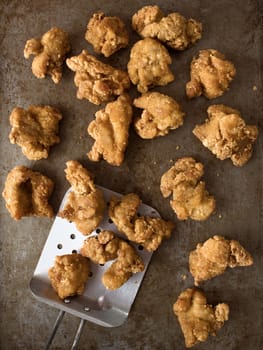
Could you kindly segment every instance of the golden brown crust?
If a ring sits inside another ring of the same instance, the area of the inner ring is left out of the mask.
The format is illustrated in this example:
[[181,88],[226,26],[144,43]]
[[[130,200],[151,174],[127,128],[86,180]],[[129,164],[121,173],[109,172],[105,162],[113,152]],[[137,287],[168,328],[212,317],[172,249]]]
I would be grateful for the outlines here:
[[200,290],[196,288],[189,288],[180,294],[177,300],[173,306],[173,310],[179,321],[185,340],[186,347],[189,348],[200,342],[206,341],[209,335],[215,336],[217,332],[224,324],[224,322],[228,320],[229,312],[229,306],[224,303],[219,304],[214,307],[208,304],[205,294]]
[[71,296],[82,295],[84,292],[87,280],[89,276],[90,268],[88,259],[79,254],[69,254],[61,256],[56,256],[54,266],[49,269],[48,274],[51,283],[53,288],[61,299]]
[[119,97],[116,101],[107,104],[105,108],[95,113],[96,119],[89,124],[87,131],[95,140],[91,151],[87,154],[90,160],[94,161],[98,161],[103,157],[109,164],[117,166],[121,165],[124,159],[125,152],[128,142],[129,132],[129,128],[132,118],[132,110],[131,101],[128,95],[124,94]]
[[34,75],[38,78],[45,78],[46,75],[50,75],[54,83],[58,84],[61,79],[62,75],[62,69],[67,53],[71,50],[70,46],[68,34],[59,28],[53,27],[47,32],[43,35],[41,39],[36,39],[34,38],[27,41],[24,50],[24,56],[27,60],[31,54],[35,56],[32,63],[32,71]]
[[52,207],[49,205],[48,200],[52,193],[54,185],[52,180],[40,173],[32,170],[24,166],[17,166],[8,173],[2,195],[6,202],[6,207],[11,215],[16,221],[23,217],[28,216],[52,217],[54,214]]
[[92,17],[89,22],[87,26],[87,30],[85,35],[85,39],[92,45],[95,52],[103,54],[105,57],[109,57],[121,48],[125,48],[128,44],[129,40],[127,31],[124,22],[119,18],[115,16],[107,16],[102,12],[96,12]]
[[18,107],[14,108],[10,116],[10,123],[12,127],[11,131],[9,135],[9,139],[12,144],[18,144],[22,149],[23,154],[30,160],[37,160],[48,157],[50,146],[60,143],[60,139],[58,135],[59,127],[59,122],[62,118],[61,113],[56,108],[49,106],[29,106],[27,110]]
[[77,88],[77,98],[82,99],[84,98],[97,105],[113,100],[114,96],[118,96],[124,93],[125,90],[130,88],[130,81],[127,72],[112,67],[112,66],[103,63],[90,54],[85,50],[83,50],[80,55],[72,57],[66,60],[66,64],[71,70],[75,72],[75,76],[74,81]]

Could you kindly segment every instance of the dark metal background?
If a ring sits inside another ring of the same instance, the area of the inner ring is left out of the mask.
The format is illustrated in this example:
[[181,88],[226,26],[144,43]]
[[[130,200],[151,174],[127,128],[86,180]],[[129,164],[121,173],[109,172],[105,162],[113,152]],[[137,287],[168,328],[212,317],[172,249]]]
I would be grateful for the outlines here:
[[[106,14],[120,16],[128,26],[132,44],[140,38],[131,31],[130,18],[137,10],[150,2],[142,0],[122,1],[24,0],[10,1],[0,0],[0,37],[1,47],[0,62],[1,192],[7,174],[15,165],[22,164],[49,175],[56,183],[52,203],[56,210],[68,186],[64,176],[65,162],[70,159],[77,159],[94,172],[98,184],[121,193],[137,192],[144,202],[156,208],[164,218],[174,220],[177,224],[174,236],[163,244],[153,256],[151,263],[128,320],[121,328],[107,329],[88,323],[81,338],[79,348],[85,350],[147,349],[184,350],[184,340],[178,323],[172,312],[172,306],[181,291],[193,285],[193,280],[188,271],[188,255],[197,243],[217,233],[238,240],[254,255],[254,266],[229,270],[224,274],[202,285],[211,303],[226,302],[230,305],[230,318],[216,338],[210,337],[206,343],[198,345],[194,349],[260,350],[263,345],[263,335],[262,220],[263,216],[262,187],[262,6],[261,0],[232,0],[213,1],[207,0],[155,1],[166,13],[178,11],[188,17],[196,18],[203,23],[203,37],[196,45],[181,53],[170,51],[173,59],[172,69],[176,78],[172,84],[155,90],[167,93],[181,103],[186,114],[184,125],[168,135],[154,140],[142,140],[131,130],[125,161],[121,167],[113,167],[104,162],[91,163],[86,156],[94,141],[86,133],[87,126],[99,108],[85,100],[77,100],[72,72],[65,68],[63,78],[59,85],[53,84],[50,78],[39,80],[31,74],[31,60],[23,59],[23,48],[27,39],[40,36],[54,25],[69,31],[73,56],[83,49],[93,50],[84,38],[86,24],[94,11],[103,10]],[[1,200],[1,307],[0,312],[1,324],[0,349],[42,349],[52,327],[57,311],[35,300],[30,294],[28,285],[52,223],[49,219],[26,218],[17,223],[11,219]],[[229,160],[223,161],[217,160],[192,134],[193,126],[205,120],[207,107],[214,103],[223,103],[239,110],[246,121],[260,126],[260,134],[254,148],[253,158],[242,168],[235,168]],[[204,163],[207,188],[217,199],[217,209],[215,214],[205,222],[179,222],[169,205],[169,200],[162,198],[159,188],[160,177],[173,163],[177,157],[192,156]],[[8,136],[10,131],[9,116],[14,106],[27,107],[31,104],[49,104],[58,107],[63,113],[64,118],[61,123],[61,143],[53,148],[47,160],[30,162],[22,154],[20,148],[9,143]],[[189,68],[192,57],[203,48],[216,48],[236,65],[237,74],[228,92],[218,99],[209,101],[203,97],[188,101],[185,96],[185,84],[189,79]],[[53,345],[53,349],[69,349],[79,320],[68,315],[63,322]],[[106,61],[117,67],[126,68],[130,46]],[[133,87],[132,96],[136,96],[137,92]]]

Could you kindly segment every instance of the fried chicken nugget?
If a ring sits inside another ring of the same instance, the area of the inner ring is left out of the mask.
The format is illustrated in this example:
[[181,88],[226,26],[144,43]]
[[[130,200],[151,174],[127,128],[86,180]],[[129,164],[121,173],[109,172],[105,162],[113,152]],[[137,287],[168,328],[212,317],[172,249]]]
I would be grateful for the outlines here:
[[53,208],[49,205],[48,200],[52,193],[54,185],[53,181],[46,176],[36,171],[34,171],[24,166],[16,166],[11,170],[7,176],[4,188],[2,195],[6,202],[6,206],[12,218],[19,221],[22,217],[29,216],[50,217],[54,216]]
[[121,48],[125,48],[128,44],[129,40],[128,33],[125,26],[124,22],[119,18],[115,16],[107,16],[102,12],[96,12],[92,17],[89,22],[87,26],[87,30],[85,35],[85,39],[92,45],[95,52],[103,54],[105,57],[109,57]]
[[103,264],[108,261],[116,259],[102,277],[102,281],[106,289],[115,290],[122,286],[134,273],[141,272],[144,270],[144,265],[143,261],[132,246],[116,236],[113,232],[104,230],[97,236],[86,239],[81,249],[81,254],[91,259],[95,263]]
[[12,144],[18,144],[22,149],[23,154],[30,160],[37,160],[48,157],[50,147],[60,142],[60,139],[58,135],[59,126],[59,122],[62,118],[61,113],[56,108],[49,106],[29,106],[28,110],[16,107],[12,112],[10,116],[10,123],[12,127],[11,131],[9,135],[9,139]]
[[189,288],[180,294],[177,300],[173,306],[173,310],[178,319],[181,328],[184,335],[186,348],[189,348],[200,342],[205,342],[210,334],[211,335],[215,336],[218,331],[224,324],[224,322],[228,320],[229,314],[229,306],[225,303],[218,304],[214,307],[208,304],[205,294],[200,290],[196,288]]
[[131,101],[128,95],[124,94],[119,97],[116,101],[107,104],[105,108],[95,113],[96,119],[89,124],[87,131],[95,140],[91,151],[87,154],[90,160],[95,161],[99,161],[102,156],[109,164],[116,166],[121,165],[124,159],[124,155],[128,142],[129,132],[129,128],[132,118],[132,110]]
[[113,197],[110,202],[109,209],[109,216],[117,227],[119,231],[125,234],[129,240],[142,245],[147,251],[155,251],[160,245],[163,239],[169,239],[174,228],[174,223],[170,221],[166,221],[160,218],[145,217],[145,216],[138,217],[137,210],[141,203],[140,198],[135,193],[131,193],[124,196],[120,199]]
[[215,208],[215,200],[213,196],[209,195],[205,188],[205,183],[200,180],[204,173],[202,164],[190,157],[186,157],[177,160],[174,165],[167,172],[162,175],[160,187],[162,194],[165,198],[173,194],[173,198],[170,202],[172,208],[176,214],[179,220],[185,220],[189,218],[200,221],[205,220],[212,214]]
[[172,48],[178,50],[184,50],[188,47],[193,44],[201,38],[202,30],[202,24],[194,19],[187,19],[179,13],[171,13],[165,17],[159,7],[156,5],[154,6],[145,6],[135,13],[132,18],[132,26],[134,30],[138,32],[138,34],[144,38],[148,37],[155,38]]
[[258,136],[258,128],[254,125],[246,125],[245,121],[241,118],[240,112],[224,105],[212,105],[207,109],[208,117],[204,124],[196,125],[193,131],[194,135],[218,158],[222,160],[230,158],[235,166],[242,166],[251,158],[253,150],[253,144],[256,140]]
[[180,106],[174,99],[169,96],[156,92],[149,92],[144,94],[140,97],[134,100],[133,104],[137,107],[143,109],[141,117],[135,119],[134,123],[135,129],[139,136],[145,139],[150,139],[154,138],[158,136],[162,136],[166,135],[169,131],[177,128],[183,124],[184,113],[182,111]]
[[189,267],[190,271],[193,276],[195,281],[195,285],[198,286],[200,282],[207,280],[224,273],[228,266],[232,268],[239,266],[249,266],[253,264],[253,259],[249,253],[240,245],[238,241],[234,240],[228,240],[221,236],[214,236],[210,238],[203,243],[198,244],[195,250],[191,251],[189,257]]
[[71,160],[66,163],[67,168],[65,169],[66,177],[72,187],[72,191],[68,195],[67,201],[62,211],[58,212],[58,216],[74,222],[78,230],[85,235],[89,235],[99,224],[103,218],[105,203],[102,192],[99,188],[96,187],[93,181],[91,173],[77,161]]
[[62,77],[62,70],[66,55],[71,49],[68,34],[59,28],[53,27],[47,32],[43,35],[41,39],[36,39],[34,38],[27,41],[24,50],[24,56],[27,60],[31,54],[35,56],[32,63],[32,71],[34,75],[38,78],[45,78],[46,75],[50,75],[54,83],[58,84]]
[[201,50],[198,57],[194,57],[191,63],[191,69],[190,73],[191,79],[186,85],[186,94],[188,98],[193,98],[201,95],[205,95],[208,99],[212,99],[221,96],[229,87],[230,82],[231,82],[236,74],[236,70],[234,66],[230,61],[226,60],[224,55],[218,51],[213,49],[209,49],[205,50]]
[[130,88],[130,80],[127,72],[112,67],[112,66],[103,63],[90,54],[84,49],[81,54],[77,56],[74,56],[66,60],[66,64],[71,70],[75,72],[75,76],[74,81],[77,88],[77,99],[87,99],[92,103],[98,105],[105,102],[108,102],[114,99],[114,96],[118,96],[124,93],[125,90]]
[[135,43],[131,50],[130,57],[128,64],[128,73],[132,83],[136,85],[139,92],[144,93],[148,91],[148,89],[157,85],[164,86],[166,85],[174,80],[174,76],[169,67],[172,62],[172,60],[167,50],[161,43],[154,39],[146,38]]
[[89,260],[81,255],[79,254],[68,254],[61,256],[56,256],[54,266],[49,269],[48,274],[51,284],[53,288],[61,299],[71,296],[82,295],[84,292],[87,280],[89,276],[90,271]]

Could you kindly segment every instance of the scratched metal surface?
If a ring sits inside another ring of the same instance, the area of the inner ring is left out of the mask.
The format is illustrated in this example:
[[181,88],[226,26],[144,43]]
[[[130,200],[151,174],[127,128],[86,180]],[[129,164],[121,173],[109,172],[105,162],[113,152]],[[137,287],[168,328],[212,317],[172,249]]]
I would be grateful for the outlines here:
[[[226,302],[230,305],[230,318],[216,338],[212,337],[205,343],[194,347],[198,349],[258,350],[263,348],[263,334],[262,223],[263,212],[262,191],[262,7],[260,0],[222,1],[213,2],[209,0],[154,1],[167,13],[175,11],[200,20],[204,27],[203,37],[196,45],[181,53],[171,52],[173,62],[172,69],[177,80],[166,87],[154,89],[169,94],[181,103],[186,114],[184,126],[166,136],[153,140],[142,140],[131,130],[125,161],[121,167],[113,167],[104,162],[91,163],[86,156],[93,142],[86,132],[87,126],[99,108],[84,100],[77,100],[72,72],[65,68],[62,82],[55,86],[50,79],[38,80],[31,74],[31,62],[23,58],[23,48],[27,39],[40,36],[52,26],[61,27],[69,33],[72,46],[72,55],[77,54],[84,48],[92,49],[84,38],[86,24],[94,11],[103,10],[106,14],[120,16],[128,26],[132,45],[139,37],[131,31],[130,20],[133,13],[150,2],[142,0],[124,1],[96,1],[0,0],[0,31],[1,53],[0,57],[1,159],[1,192],[7,174],[15,165],[22,164],[49,175],[56,183],[52,204],[56,210],[68,186],[64,176],[65,162],[70,159],[78,159],[94,173],[98,184],[121,193],[137,192],[144,202],[156,208],[164,218],[174,220],[177,225],[173,237],[164,243],[154,255],[127,322],[119,328],[107,329],[90,323],[86,323],[78,349],[110,350],[121,349],[156,349],[177,350],[184,349],[184,340],[178,323],[172,312],[172,306],[181,291],[193,285],[193,280],[188,271],[188,254],[199,241],[203,241],[215,233],[239,240],[254,256],[254,265],[248,268],[229,270],[223,275],[205,283],[202,287],[211,303]],[[1,308],[0,349],[42,349],[49,334],[58,311],[40,303],[31,296],[29,289],[29,283],[53,220],[29,218],[16,222],[11,219],[1,199]],[[260,135],[255,145],[253,157],[243,168],[235,168],[230,161],[218,161],[191,133],[195,124],[205,120],[207,107],[213,103],[223,103],[239,110],[248,123],[257,124],[260,129]],[[159,188],[160,177],[177,158],[189,155],[204,163],[207,188],[217,198],[217,212],[205,222],[200,223],[192,221],[178,222],[168,203],[161,195]],[[60,128],[61,143],[53,148],[47,160],[30,162],[22,154],[20,148],[9,143],[9,114],[15,106],[26,107],[31,104],[51,104],[61,109],[64,117]],[[222,52],[236,65],[237,73],[229,91],[216,100],[209,101],[202,97],[187,102],[185,95],[185,84],[189,78],[189,65],[192,57],[202,48],[215,48]],[[61,326],[53,344],[53,349],[69,349],[78,323],[77,319],[68,315]],[[117,67],[125,68],[129,55],[129,48],[108,59],[109,63]],[[131,93],[137,95],[134,88]]]

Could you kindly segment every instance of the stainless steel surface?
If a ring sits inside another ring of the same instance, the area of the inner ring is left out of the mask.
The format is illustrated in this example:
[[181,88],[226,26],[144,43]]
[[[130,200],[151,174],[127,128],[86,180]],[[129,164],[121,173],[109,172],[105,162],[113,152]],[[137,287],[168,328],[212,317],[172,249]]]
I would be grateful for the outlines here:
[[[79,350],[175,350],[185,350],[183,337],[178,323],[172,312],[172,306],[178,296],[185,288],[193,286],[193,280],[188,269],[189,252],[199,243],[216,233],[239,240],[253,256],[255,265],[245,268],[230,269],[220,276],[203,284],[202,287],[211,303],[226,302],[230,305],[230,319],[219,332],[217,338],[211,337],[206,343],[195,346],[195,350],[261,350],[263,342],[262,326],[263,320],[263,263],[262,228],[263,214],[262,107],[263,103],[262,84],[262,0],[256,0],[185,0],[177,1],[159,0],[153,1],[166,13],[177,11],[201,21],[204,27],[203,37],[197,44],[183,52],[177,53],[170,50],[173,60],[172,69],[176,80],[168,86],[154,89],[169,94],[181,103],[186,115],[184,125],[166,136],[153,140],[141,140],[131,128],[129,142],[123,166],[113,167],[104,162],[94,163],[89,161],[86,154],[94,143],[85,130],[99,108],[84,100],[77,100],[72,72],[65,67],[61,83],[55,86],[49,78],[40,81],[31,74],[31,61],[23,59],[23,49],[27,39],[40,36],[53,26],[61,27],[69,33],[72,46],[71,56],[77,54],[84,48],[94,52],[84,38],[87,22],[94,11],[103,10],[106,14],[120,16],[127,25],[131,40],[130,46],[105,61],[117,67],[126,68],[130,47],[139,38],[132,30],[130,24],[131,16],[141,7],[152,2],[144,0],[78,0],[0,0],[0,41],[1,45],[0,66],[0,128],[1,190],[9,170],[19,164],[27,165],[51,177],[56,185],[51,201],[57,211],[68,185],[64,175],[65,162],[76,158],[94,173],[97,184],[123,194],[134,191],[139,194],[143,202],[157,209],[162,217],[176,221],[175,233],[154,254],[129,316],[123,326],[109,329],[87,321],[79,343]],[[28,285],[54,220],[49,219],[25,218],[18,222],[11,219],[2,200],[0,204],[1,237],[0,348],[4,350],[16,349],[29,350],[43,349],[57,315],[57,310],[36,300],[31,294]],[[260,135],[255,145],[252,159],[242,168],[236,168],[228,161],[217,160],[191,133],[196,124],[205,120],[207,107],[214,103],[222,103],[238,109],[247,122],[259,125]],[[159,189],[160,177],[177,158],[189,155],[204,163],[207,190],[215,196],[217,203],[216,213],[205,222],[178,221],[167,200],[162,197]],[[61,143],[53,147],[48,159],[35,162],[28,161],[22,154],[20,148],[9,143],[8,136],[10,131],[9,116],[15,105],[26,108],[31,104],[48,104],[58,107],[63,114],[60,131]],[[228,92],[215,100],[209,101],[203,97],[188,101],[185,95],[185,85],[189,78],[189,67],[192,57],[203,48],[216,48],[236,65],[237,73]],[[52,349],[61,350],[70,349],[79,320],[67,313],[52,344]],[[132,88],[130,96],[137,96],[136,88]]]

